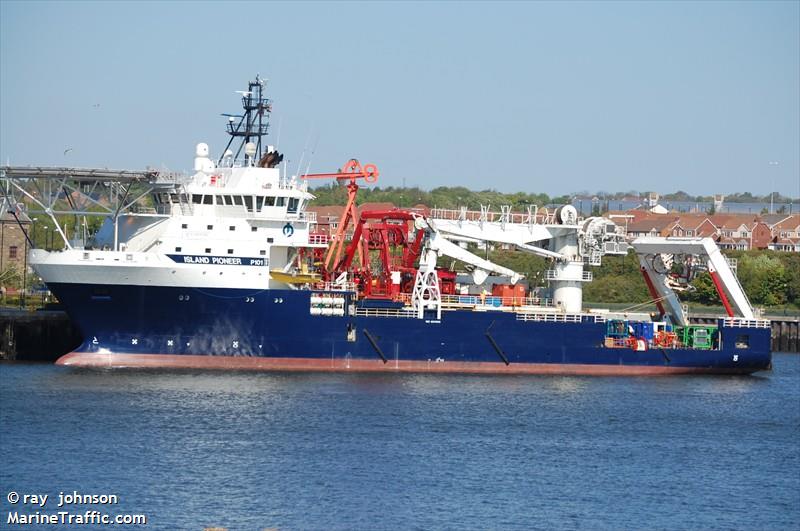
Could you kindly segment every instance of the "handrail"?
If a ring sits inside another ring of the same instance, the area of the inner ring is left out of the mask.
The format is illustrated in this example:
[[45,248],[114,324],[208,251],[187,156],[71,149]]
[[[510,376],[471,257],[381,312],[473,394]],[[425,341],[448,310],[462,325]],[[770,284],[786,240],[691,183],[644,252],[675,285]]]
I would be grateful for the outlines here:
[[330,281],[313,283],[311,287],[313,291],[343,292],[356,292],[356,287],[354,282],[350,282],[338,283]]
[[374,317],[394,317],[413,318],[417,317],[417,313],[415,310],[407,308],[356,308],[355,313],[356,316]]
[[723,318],[723,326],[735,327],[758,328],[771,328],[771,321],[764,319],[755,319],[733,318]]
[[580,323],[582,320],[582,314],[569,314],[547,313],[518,313],[516,316],[516,320],[521,321],[552,322],[567,322]]
[[528,212],[512,212],[503,207],[503,211],[499,212],[487,210],[479,211],[459,209],[431,208],[429,217],[433,219],[439,219],[453,221],[494,222],[512,224],[551,224],[555,222],[554,212],[549,214],[545,211],[544,213],[538,213],[537,209],[532,209]]
[[[488,295],[461,295],[443,294],[440,299],[442,308],[447,308],[451,307],[455,308],[486,307],[496,308],[545,307],[552,307],[552,299],[547,298],[529,297],[507,297]],[[395,299],[407,304],[411,304],[411,294],[405,293],[401,293]]]

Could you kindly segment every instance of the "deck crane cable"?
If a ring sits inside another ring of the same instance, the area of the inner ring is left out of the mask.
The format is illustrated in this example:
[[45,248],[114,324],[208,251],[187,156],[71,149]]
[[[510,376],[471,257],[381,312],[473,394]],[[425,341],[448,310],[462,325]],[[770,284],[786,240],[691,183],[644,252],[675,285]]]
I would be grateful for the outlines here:
[[649,300],[645,302],[637,304],[621,310],[624,313],[647,305],[654,304],[661,302],[667,299],[667,295],[653,299]]

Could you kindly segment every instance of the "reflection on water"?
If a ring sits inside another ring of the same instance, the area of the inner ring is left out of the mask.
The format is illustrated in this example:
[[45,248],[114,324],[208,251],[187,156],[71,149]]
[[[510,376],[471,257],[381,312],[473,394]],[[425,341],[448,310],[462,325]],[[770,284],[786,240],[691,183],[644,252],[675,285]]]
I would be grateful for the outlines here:
[[0,442],[6,451],[0,471],[0,489],[57,494],[59,490],[110,492],[121,496],[119,510],[149,514],[149,529],[197,529],[214,525],[235,529],[542,528],[640,528],[771,529],[792,528],[800,518],[800,355],[775,355],[775,371],[751,377],[654,377],[650,378],[372,374],[258,373],[134,370],[84,370],[44,365],[0,365]]

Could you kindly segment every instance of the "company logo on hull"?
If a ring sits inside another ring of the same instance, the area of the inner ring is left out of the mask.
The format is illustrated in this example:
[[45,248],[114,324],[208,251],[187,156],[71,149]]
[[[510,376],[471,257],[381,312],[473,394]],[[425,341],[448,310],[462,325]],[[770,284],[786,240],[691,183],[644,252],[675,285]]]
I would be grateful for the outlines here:
[[166,255],[175,262],[189,264],[216,265],[249,266],[267,266],[270,261],[266,258],[238,257],[226,256],[190,255],[173,255]]

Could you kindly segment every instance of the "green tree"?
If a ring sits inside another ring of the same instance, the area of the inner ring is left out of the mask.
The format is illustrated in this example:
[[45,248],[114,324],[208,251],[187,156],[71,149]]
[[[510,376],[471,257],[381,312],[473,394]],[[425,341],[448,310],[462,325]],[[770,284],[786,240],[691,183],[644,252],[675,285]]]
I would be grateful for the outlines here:
[[696,302],[705,305],[718,305],[721,301],[717,291],[710,276],[707,272],[703,272],[695,277],[690,284],[693,289],[687,292],[683,297],[688,301]]

